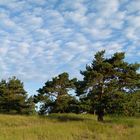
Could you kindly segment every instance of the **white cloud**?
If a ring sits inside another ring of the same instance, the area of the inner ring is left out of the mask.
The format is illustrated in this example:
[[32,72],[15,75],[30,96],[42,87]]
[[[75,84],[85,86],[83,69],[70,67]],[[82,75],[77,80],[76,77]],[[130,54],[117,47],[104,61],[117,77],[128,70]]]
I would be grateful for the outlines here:
[[18,48],[18,52],[22,54],[22,55],[26,55],[25,56],[29,54],[29,48],[30,48],[29,44],[28,44],[24,42],[20,43],[22,44],[19,44]]
[[[63,0],[58,2],[58,0],[35,0],[33,1],[29,0],[25,1],[13,0],[0,0],[1,9],[0,10],[0,45],[0,65],[1,77],[6,77],[15,75],[26,81],[46,80],[46,79],[63,71],[68,71],[73,76],[79,76],[79,70],[84,68],[85,64],[90,62],[96,51],[105,49],[108,56],[117,51],[126,51],[129,59],[131,59],[135,56],[139,56],[140,48],[139,49],[140,39],[139,40],[140,32],[140,11],[139,7],[140,3],[139,0],[134,0],[130,2],[126,0],[96,0],[98,1],[90,0],[85,1],[83,0]],[[137,58],[136,61],[140,61]]]
[[140,1],[138,0],[134,0],[132,1],[131,1],[128,3],[126,8],[128,13],[136,12],[140,11]]

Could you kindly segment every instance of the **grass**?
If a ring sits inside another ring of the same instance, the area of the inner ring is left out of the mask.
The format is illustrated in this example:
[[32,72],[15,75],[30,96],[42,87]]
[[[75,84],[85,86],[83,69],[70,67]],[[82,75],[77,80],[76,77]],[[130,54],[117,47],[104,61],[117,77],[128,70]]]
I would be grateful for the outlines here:
[[0,140],[139,140],[140,138],[140,118],[126,118],[106,117],[105,120],[107,120],[103,123],[97,122],[95,116],[86,114],[81,115],[69,114],[53,114],[45,117],[33,116],[22,116],[14,115],[16,116],[10,115],[0,115]]

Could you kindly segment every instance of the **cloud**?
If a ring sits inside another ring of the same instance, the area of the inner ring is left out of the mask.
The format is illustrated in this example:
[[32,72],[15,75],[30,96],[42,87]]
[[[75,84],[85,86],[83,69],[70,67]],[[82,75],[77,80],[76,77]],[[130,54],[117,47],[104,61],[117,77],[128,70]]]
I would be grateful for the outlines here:
[[134,12],[135,14],[135,12],[139,12],[140,10],[140,4],[139,0],[133,0],[135,1],[131,1],[127,4],[126,8],[128,13],[130,13],[130,14]]
[[61,1],[57,0],[17,0],[0,0],[0,45],[0,69],[1,73],[0,78],[8,77],[15,75],[25,81],[43,81],[48,79],[53,76],[65,71],[69,72],[72,77],[76,76],[80,78],[79,70],[84,68],[86,64],[91,62],[93,56],[97,51],[105,49],[108,57],[115,52],[126,51],[127,60],[139,61],[140,51],[140,46],[139,48],[140,40],[139,38],[140,34],[140,4],[139,0],[135,0],[131,1],[127,0],[96,0],[98,1],[90,0],[85,1],[83,0],[70,0],[72,1],[64,0]]

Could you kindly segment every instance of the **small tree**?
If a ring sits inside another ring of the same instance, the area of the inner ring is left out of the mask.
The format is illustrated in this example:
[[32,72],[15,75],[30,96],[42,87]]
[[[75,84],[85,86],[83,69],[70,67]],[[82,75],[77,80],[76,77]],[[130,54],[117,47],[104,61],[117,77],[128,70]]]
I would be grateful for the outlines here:
[[138,91],[132,94],[130,94],[125,97],[125,101],[123,103],[123,115],[128,116],[140,116],[140,91]]
[[29,109],[29,105],[27,103],[27,93],[24,89],[23,83],[18,79],[16,77],[12,77],[11,79],[10,77],[8,81],[4,80],[3,79],[0,83],[0,112],[4,113],[17,114],[26,114],[24,113],[28,111],[26,109],[30,110]]
[[23,112],[25,113],[23,114],[31,115],[35,115],[37,113],[35,109],[34,97],[30,96],[27,100],[26,98],[26,102],[24,103],[26,103],[26,107]]
[[87,95],[87,97],[91,100],[93,105],[93,109],[97,115],[98,117],[98,121],[103,121],[103,117],[105,112],[110,109],[113,109],[114,101],[119,101],[120,97],[121,95],[122,97],[122,93],[132,93],[139,89],[140,83],[140,74],[136,72],[139,69],[140,65],[138,64],[129,64],[123,61],[125,57],[124,53],[116,53],[110,58],[106,58],[104,57],[105,51],[101,51],[96,53],[91,65],[87,65],[85,71],[81,71],[82,76],[83,74],[83,79],[82,81],[78,81],[77,86],[77,95],[81,96],[83,95]]
[[69,79],[69,77],[68,73],[63,73],[54,78],[50,81],[47,81],[43,87],[38,90],[38,95],[36,95],[35,94],[34,99],[36,103],[39,102],[41,103],[40,114],[45,114],[47,112],[58,112],[62,113],[67,112],[70,105],[74,99],[75,98],[68,94],[69,91],[74,89],[75,85],[74,84],[76,81],[76,79]]

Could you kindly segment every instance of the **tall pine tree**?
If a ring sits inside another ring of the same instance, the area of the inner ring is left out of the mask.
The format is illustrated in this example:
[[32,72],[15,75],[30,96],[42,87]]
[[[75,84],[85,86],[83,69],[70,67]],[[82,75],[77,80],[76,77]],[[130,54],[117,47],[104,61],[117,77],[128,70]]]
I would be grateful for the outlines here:
[[113,106],[117,104],[114,102],[117,102],[119,106],[119,102],[123,93],[129,94],[134,92],[138,90],[140,86],[140,74],[136,71],[139,69],[140,65],[138,64],[130,64],[124,61],[125,55],[124,53],[116,53],[110,58],[106,58],[104,57],[105,51],[100,51],[95,54],[95,57],[92,62],[91,65],[87,65],[85,71],[81,71],[82,76],[83,74],[83,79],[82,81],[78,81],[77,86],[77,94],[80,96],[86,95],[92,102],[92,107],[98,117],[98,121],[103,121],[103,117],[105,112],[110,109],[113,109]]

